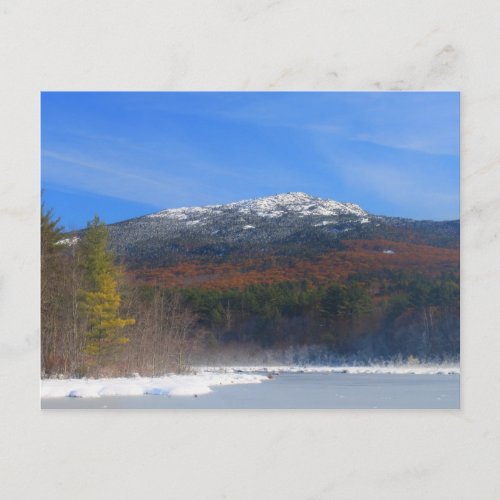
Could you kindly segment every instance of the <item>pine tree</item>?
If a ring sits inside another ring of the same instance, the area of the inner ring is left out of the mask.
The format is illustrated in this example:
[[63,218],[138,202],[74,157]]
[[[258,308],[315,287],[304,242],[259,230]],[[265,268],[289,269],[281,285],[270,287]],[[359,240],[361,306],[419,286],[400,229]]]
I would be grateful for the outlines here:
[[41,214],[40,240],[41,244],[41,367],[44,374],[51,372],[54,368],[58,342],[58,330],[61,298],[60,289],[60,274],[59,270],[60,264],[61,245],[58,244],[62,237],[62,229],[59,224],[60,218],[54,218],[52,210],[46,210],[42,203]]
[[119,316],[121,297],[117,289],[118,268],[113,264],[113,255],[108,249],[108,230],[102,221],[96,216],[92,221],[88,223],[86,232],[81,244],[81,249],[85,280],[84,288],[81,292],[81,300],[83,308],[86,314],[87,328],[85,343],[85,352],[94,358],[97,372],[104,358],[111,354],[116,347],[128,342],[128,338],[120,334],[120,330],[127,326],[135,323],[134,319],[128,318],[124,319]]
[[50,258],[60,247],[56,246],[62,237],[63,228],[60,225],[60,218],[54,218],[53,209],[46,210],[44,205],[42,203],[41,212],[41,246],[42,266],[45,258]]

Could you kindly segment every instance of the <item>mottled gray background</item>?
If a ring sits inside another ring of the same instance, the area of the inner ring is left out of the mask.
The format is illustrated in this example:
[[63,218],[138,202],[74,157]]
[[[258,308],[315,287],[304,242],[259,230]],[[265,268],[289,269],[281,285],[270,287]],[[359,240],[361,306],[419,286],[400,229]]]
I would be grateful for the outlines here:
[[[2,499],[87,499],[91,498],[246,499],[346,499],[499,498],[500,484],[500,313],[500,151],[498,135],[500,128],[500,4],[497,0],[343,1],[256,0],[238,1],[0,1],[0,89],[2,100],[0,119],[0,495]],[[192,90],[271,90],[391,90],[450,89],[462,91],[462,411],[66,411],[39,411],[39,262],[38,239],[39,205],[39,91],[44,90]]]

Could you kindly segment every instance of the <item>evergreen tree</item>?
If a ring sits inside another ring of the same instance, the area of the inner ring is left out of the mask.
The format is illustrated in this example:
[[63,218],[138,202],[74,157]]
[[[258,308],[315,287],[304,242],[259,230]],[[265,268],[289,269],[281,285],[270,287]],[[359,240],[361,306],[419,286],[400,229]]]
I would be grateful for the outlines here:
[[46,210],[44,205],[42,203],[41,212],[41,247],[42,265],[44,264],[44,260],[49,258],[61,248],[57,246],[62,237],[63,228],[59,225],[60,221],[60,218],[54,218],[53,209]]
[[58,244],[61,239],[62,229],[59,224],[59,218],[54,218],[52,210],[46,210],[42,203],[41,214],[40,240],[41,244],[41,357],[42,373],[50,373],[54,368],[58,345],[60,306],[61,302],[60,277],[60,263],[61,245]]
[[341,314],[343,310],[344,301],[345,297],[345,292],[343,287],[338,283],[332,283],[326,290],[324,295],[322,299],[321,310],[324,315],[331,318],[335,317]]
[[119,317],[119,313],[121,301],[121,297],[117,289],[118,268],[113,264],[113,255],[108,249],[108,230],[102,221],[97,216],[87,225],[87,229],[80,248],[84,270],[85,282],[84,288],[81,292],[81,303],[86,314],[87,326],[85,345],[85,352],[94,357],[97,371],[99,370],[102,358],[112,353],[115,347],[128,342],[128,338],[119,334],[120,330],[127,326],[135,323],[135,319]]

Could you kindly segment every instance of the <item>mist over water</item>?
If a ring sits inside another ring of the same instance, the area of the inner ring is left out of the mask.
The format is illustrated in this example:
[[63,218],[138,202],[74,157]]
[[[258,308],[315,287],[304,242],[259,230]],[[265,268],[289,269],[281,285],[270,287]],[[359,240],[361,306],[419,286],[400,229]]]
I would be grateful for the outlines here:
[[433,355],[417,357],[412,355],[403,355],[399,353],[395,355],[376,355],[370,351],[361,351],[351,354],[340,354],[331,351],[322,346],[312,345],[287,347],[282,349],[264,349],[254,345],[228,345],[223,350],[220,346],[217,350],[194,354],[192,361],[194,366],[218,367],[223,366],[259,366],[263,367],[276,366],[313,366],[330,367],[349,366],[353,367],[362,366],[391,366],[398,367],[432,366],[459,366],[459,356],[437,356]]

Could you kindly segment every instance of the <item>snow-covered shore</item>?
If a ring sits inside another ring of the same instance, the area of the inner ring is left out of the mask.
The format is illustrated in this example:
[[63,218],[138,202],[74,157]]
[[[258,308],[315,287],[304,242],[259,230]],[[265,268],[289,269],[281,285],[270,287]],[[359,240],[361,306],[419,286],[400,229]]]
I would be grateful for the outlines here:
[[41,379],[41,398],[77,397],[86,398],[94,398],[104,396],[131,396],[152,395],[175,396],[197,396],[212,392],[212,387],[234,384],[254,384],[269,380],[268,374],[277,373],[345,373],[350,374],[441,375],[460,374],[459,365],[425,364],[380,364],[363,366],[322,366],[310,365],[242,366],[196,367],[196,373],[187,375],[176,375],[172,374],[159,377],[129,377],[93,379],[89,378],[77,379]]
[[212,392],[211,387],[222,385],[259,383],[269,379],[266,375],[254,373],[243,373],[220,371],[205,371],[190,375],[168,375],[160,377],[139,377],[102,378],[96,379],[87,378],[77,379],[41,379],[41,398],[75,397],[92,398],[104,396],[131,396],[152,395],[175,396],[194,396],[206,394]]

